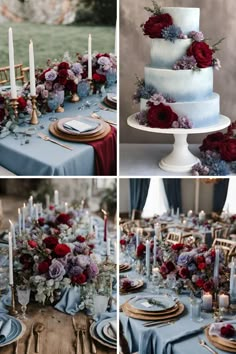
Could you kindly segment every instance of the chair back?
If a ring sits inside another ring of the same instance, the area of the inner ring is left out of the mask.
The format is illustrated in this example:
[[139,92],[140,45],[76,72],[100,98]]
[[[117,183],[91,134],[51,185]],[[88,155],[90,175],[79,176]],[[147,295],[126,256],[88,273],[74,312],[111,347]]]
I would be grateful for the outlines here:
[[226,263],[228,263],[231,259],[236,253],[236,242],[232,240],[229,240],[220,238],[216,238],[213,242],[212,248],[213,246],[213,248],[217,246],[221,248],[224,254]]
[[179,232],[180,233],[174,232],[169,232],[167,235],[166,240],[165,238],[165,242],[166,242],[170,244],[182,243],[181,242],[181,233]]
[[[21,81],[22,85],[26,83],[28,80],[29,67],[23,67],[23,64],[16,64],[15,67],[15,77],[16,81]],[[8,66],[0,68],[0,85],[4,85],[10,83],[10,68],[11,67]]]

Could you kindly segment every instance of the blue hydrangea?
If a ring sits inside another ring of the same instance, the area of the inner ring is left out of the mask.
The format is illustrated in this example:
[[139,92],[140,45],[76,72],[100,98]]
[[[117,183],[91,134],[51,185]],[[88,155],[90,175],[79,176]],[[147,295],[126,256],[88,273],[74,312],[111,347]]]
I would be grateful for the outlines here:
[[135,103],[139,103],[141,99],[141,98],[146,99],[150,99],[153,95],[157,93],[157,90],[151,85],[146,85],[146,87],[144,82],[142,86],[141,83],[137,88],[137,89],[132,98]]
[[201,163],[199,163],[193,166],[192,170],[192,174],[196,176],[199,175],[219,176],[223,176],[231,174],[230,173],[230,166],[223,160],[221,160],[221,158],[219,154],[215,152],[209,151],[207,151],[202,153],[201,158]]
[[167,27],[166,27],[162,30],[161,34],[163,38],[170,41],[174,43],[177,38],[181,38],[180,37],[182,33],[181,29],[177,26],[175,25],[171,25]]
[[234,161],[230,163],[230,168],[233,173],[236,173],[236,161]]

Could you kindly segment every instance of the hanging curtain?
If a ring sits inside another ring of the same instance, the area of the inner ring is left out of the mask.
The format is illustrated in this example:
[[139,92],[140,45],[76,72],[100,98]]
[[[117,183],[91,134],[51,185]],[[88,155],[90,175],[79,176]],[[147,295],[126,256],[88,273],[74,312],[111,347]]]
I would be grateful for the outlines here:
[[213,211],[221,213],[224,207],[227,195],[229,182],[229,179],[222,179],[221,181],[215,184],[214,183],[213,202]]
[[142,211],[144,207],[148,193],[148,191],[150,183],[150,179],[130,179],[130,204],[132,216],[132,219],[139,219],[141,216]]
[[174,208],[175,213],[176,212],[178,207],[180,212],[182,211],[182,207],[181,188],[181,179],[163,179],[163,181],[169,205],[170,208]]

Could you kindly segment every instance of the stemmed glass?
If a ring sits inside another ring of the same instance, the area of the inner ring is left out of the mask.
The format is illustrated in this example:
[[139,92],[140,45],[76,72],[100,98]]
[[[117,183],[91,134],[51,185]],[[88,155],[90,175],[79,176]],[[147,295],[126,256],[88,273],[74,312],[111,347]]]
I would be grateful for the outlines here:
[[50,108],[53,113],[53,115],[48,119],[51,121],[55,121],[59,119],[55,116],[56,110],[59,106],[60,104],[60,100],[61,102],[59,95],[56,93],[52,93],[54,94],[50,94],[48,98],[48,107]]
[[29,302],[31,289],[26,287],[19,286],[18,285],[16,289],[17,291],[18,302],[21,304],[21,310],[22,312],[21,319],[25,320],[26,318],[27,320],[26,314],[27,306]]
[[130,259],[132,265],[135,262],[136,258],[136,249],[135,244],[128,244],[127,247],[127,253]]

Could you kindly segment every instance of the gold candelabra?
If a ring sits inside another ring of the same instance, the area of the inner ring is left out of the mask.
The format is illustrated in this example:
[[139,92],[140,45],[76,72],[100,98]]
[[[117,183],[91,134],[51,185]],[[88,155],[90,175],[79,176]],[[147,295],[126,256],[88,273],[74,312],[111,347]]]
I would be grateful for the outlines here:
[[79,102],[80,98],[77,93],[73,93],[70,100],[73,104],[74,103]]
[[13,98],[15,99],[11,99],[10,102],[12,109],[13,109],[15,118],[18,119],[18,106],[19,104],[17,98]]
[[30,124],[37,125],[38,123],[37,107],[37,103],[36,105],[37,100],[37,96],[31,96],[32,106],[32,110]]
[[9,310],[9,314],[13,316],[15,316],[19,313],[18,312],[15,307],[15,291],[13,283],[11,286],[10,284],[11,290],[11,306]]

